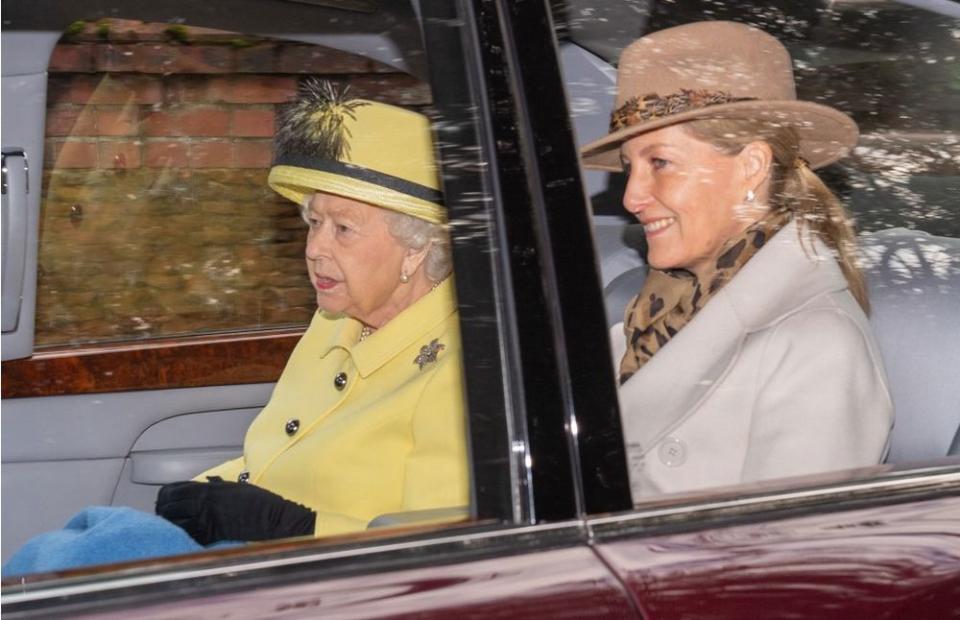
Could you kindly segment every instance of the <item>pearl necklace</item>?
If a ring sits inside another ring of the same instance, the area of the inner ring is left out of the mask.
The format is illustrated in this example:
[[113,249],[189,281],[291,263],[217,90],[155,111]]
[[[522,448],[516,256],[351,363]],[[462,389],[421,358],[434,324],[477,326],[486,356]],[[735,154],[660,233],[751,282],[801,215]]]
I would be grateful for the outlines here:
[[[363,325],[358,339],[358,343],[362,342],[376,331],[375,328],[368,325]],[[432,292],[438,288],[446,278],[444,278],[439,281],[435,282],[428,293]]]

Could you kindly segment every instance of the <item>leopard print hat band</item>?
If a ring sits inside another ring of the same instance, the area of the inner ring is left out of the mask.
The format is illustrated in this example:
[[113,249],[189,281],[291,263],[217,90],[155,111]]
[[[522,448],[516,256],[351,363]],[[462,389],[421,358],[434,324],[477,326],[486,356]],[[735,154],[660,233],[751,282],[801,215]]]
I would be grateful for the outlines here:
[[610,132],[614,132],[636,124],[685,112],[705,108],[711,106],[746,101],[756,101],[751,97],[736,97],[723,91],[693,90],[682,89],[677,93],[661,96],[655,93],[650,93],[641,97],[637,96],[629,98],[625,103],[612,112],[610,123]]

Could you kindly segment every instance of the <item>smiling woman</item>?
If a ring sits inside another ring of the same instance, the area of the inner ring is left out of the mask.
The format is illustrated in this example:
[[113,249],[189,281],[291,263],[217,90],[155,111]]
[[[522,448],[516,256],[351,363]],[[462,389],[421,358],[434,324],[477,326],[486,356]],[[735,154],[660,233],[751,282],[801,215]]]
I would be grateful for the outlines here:
[[620,397],[634,502],[651,495],[881,463],[887,449],[893,414],[883,366],[864,312],[869,309],[863,278],[855,264],[855,236],[843,208],[811,169],[838,160],[856,143],[857,127],[849,117],[832,108],[796,99],[790,56],[778,40],[756,28],[730,22],[699,22],[652,33],[627,47],[620,60],[617,101],[608,135],[583,148],[586,166],[627,173],[622,206],[643,224],[651,269],[640,292],[626,305],[623,322],[612,329],[612,345],[619,371]]
[[758,185],[769,164],[770,152],[760,143],[752,143],[735,157],[725,156],[708,143],[692,137],[683,126],[673,125],[626,140],[621,150],[628,180],[623,200],[624,207],[642,223],[649,248],[647,259],[650,265],[659,270],[683,268],[703,277],[724,243],[762,215],[764,211],[755,203],[742,201],[749,184]]

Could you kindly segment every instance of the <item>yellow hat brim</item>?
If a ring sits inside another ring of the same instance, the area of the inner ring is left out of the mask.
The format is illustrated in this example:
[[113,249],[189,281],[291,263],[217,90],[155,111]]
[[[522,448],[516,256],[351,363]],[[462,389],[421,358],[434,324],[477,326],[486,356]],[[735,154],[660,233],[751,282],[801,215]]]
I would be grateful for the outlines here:
[[437,204],[377,184],[331,172],[287,165],[278,165],[271,168],[268,178],[268,185],[276,192],[299,205],[303,205],[306,196],[318,192],[330,193],[409,215],[436,224],[446,223],[446,210]]

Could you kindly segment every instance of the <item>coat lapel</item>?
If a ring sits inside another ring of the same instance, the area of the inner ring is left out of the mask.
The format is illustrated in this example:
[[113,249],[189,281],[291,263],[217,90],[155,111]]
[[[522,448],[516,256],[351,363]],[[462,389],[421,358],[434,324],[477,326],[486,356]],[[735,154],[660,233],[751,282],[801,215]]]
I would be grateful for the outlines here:
[[[696,409],[697,404],[707,398],[735,359],[746,333],[728,299],[719,294],[639,371],[620,387],[619,394],[625,434],[632,452],[644,454],[686,417]],[[618,325],[621,355],[625,349],[622,325]]]
[[[777,321],[797,310],[814,297],[833,290],[844,290],[846,283],[830,251],[820,241],[808,240],[801,247],[795,222],[790,222],[761,249],[717,295],[639,371],[620,387],[619,392],[625,438],[631,453],[637,455],[645,454],[673,429],[696,411],[701,403],[707,400],[733,366],[748,335]],[[616,368],[625,350],[622,322],[613,328],[611,336]]]

